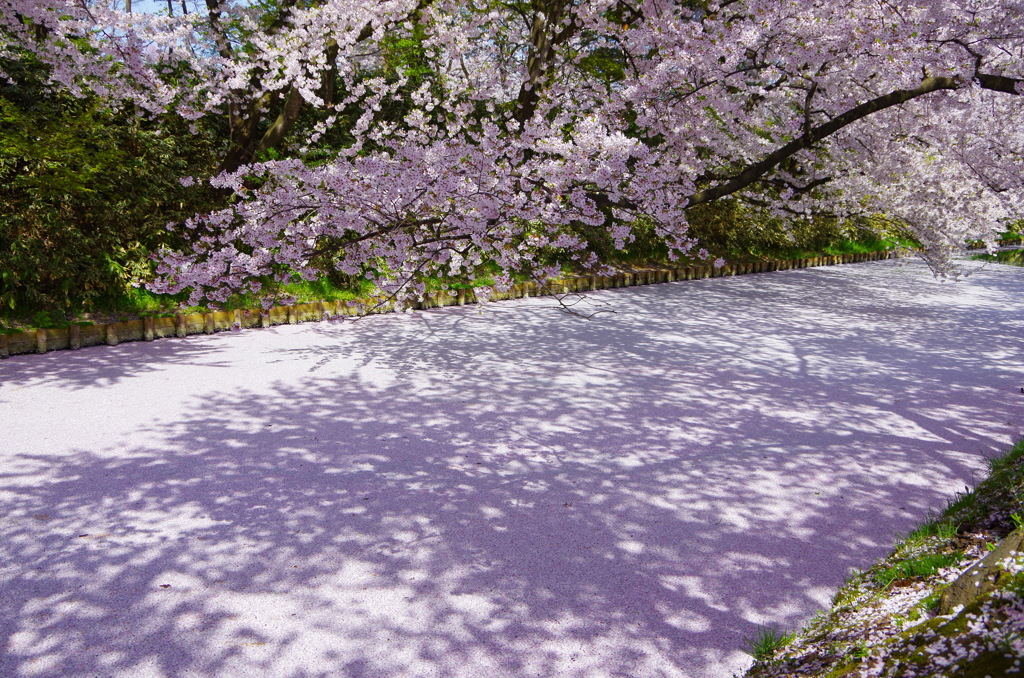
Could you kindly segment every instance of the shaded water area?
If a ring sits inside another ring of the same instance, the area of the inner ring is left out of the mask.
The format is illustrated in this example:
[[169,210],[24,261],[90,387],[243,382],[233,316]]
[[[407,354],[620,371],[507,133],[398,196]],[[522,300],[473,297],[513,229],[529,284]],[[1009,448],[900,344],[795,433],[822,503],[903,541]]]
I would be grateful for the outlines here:
[[589,293],[578,308],[604,311],[589,321],[565,314],[547,298],[379,317],[9,358],[0,365],[0,676],[557,677],[723,677],[746,668],[750,659],[738,648],[761,624],[798,625],[823,606],[851,568],[865,567],[947,496],[982,477],[986,460],[1024,432],[1024,307],[1024,270],[992,264],[958,283],[936,281],[921,264],[880,262]]

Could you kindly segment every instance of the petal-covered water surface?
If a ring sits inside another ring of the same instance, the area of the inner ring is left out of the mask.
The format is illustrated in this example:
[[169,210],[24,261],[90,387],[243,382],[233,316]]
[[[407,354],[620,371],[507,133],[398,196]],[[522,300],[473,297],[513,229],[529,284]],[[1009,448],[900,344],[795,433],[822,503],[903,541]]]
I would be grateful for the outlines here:
[[0,364],[0,675],[16,677],[274,677],[717,678],[742,671],[751,661],[739,648],[764,623],[794,628],[824,606],[851,568],[865,567],[953,492],[981,478],[986,460],[1024,432],[1024,269],[990,264],[956,283],[937,281],[918,263],[880,262],[594,292],[575,307],[606,311],[586,320],[565,313],[548,298],[159,341],[10,358]]

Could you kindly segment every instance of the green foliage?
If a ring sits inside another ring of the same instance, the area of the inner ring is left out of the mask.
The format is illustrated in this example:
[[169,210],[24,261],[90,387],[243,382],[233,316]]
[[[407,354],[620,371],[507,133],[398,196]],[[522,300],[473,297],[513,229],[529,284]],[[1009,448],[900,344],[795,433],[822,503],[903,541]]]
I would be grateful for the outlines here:
[[1024,266],[1024,249],[1016,249],[1014,250],[1005,250],[991,254],[974,255],[974,259],[984,260],[1017,266]]
[[782,632],[777,627],[759,626],[754,636],[743,641],[742,650],[753,657],[757,661],[764,661],[772,658],[777,652],[790,643],[795,637],[795,633]]
[[626,75],[626,68],[625,57],[620,49],[606,46],[602,46],[591,50],[588,54],[579,60],[579,67],[581,71],[602,82],[610,90],[613,84],[624,80]]
[[161,244],[178,245],[165,226],[211,206],[217,196],[181,186],[178,177],[208,172],[213,150],[207,140],[170,121],[146,121],[128,111],[117,112],[104,109],[96,100],[52,92],[44,84],[45,73],[28,58],[0,63],[14,82],[0,82],[0,315],[27,317],[40,308],[59,315],[88,308],[124,294],[131,282],[149,274],[148,254]]
[[699,206],[689,211],[690,233],[700,244],[714,255],[728,259],[757,258],[797,258],[821,253],[841,254],[884,250],[906,240],[906,234],[894,228],[891,223],[878,219],[863,219],[843,221],[824,216],[784,219],[769,214],[765,211],[733,200],[724,200]]
[[[579,223],[572,224],[569,230],[586,241],[588,251],[594,252],[602,262],[617,264],[632,264],[639,265],[668,262],[668,251],[662,239],[656,235],[654,222],[642,219],[631,224],[634,240],[627,243],[624,249],[617,249],[605,225],[595,226]],[[563,252],[544,252],[539,259],[542,264],[565,259]]]
[[70,323],[58,314],[51,312],[41,311],[34,314],[32,318],[31,323],[34,327],[42,329],[51,329],[68,327]]
[[[893,230],[890,224],[879,220],[840,221],[824,217],[785,220],[770,216],[764,211],[734,201],[724,200],[694,208],[690,213],[689,235],[697,239],[698,247],[708,250],[713,258],[720,256],[730,261],[797,258],[827,254],[843,254],[880,251],[900,245],[912,245],[901,232]],[[588,249],[596,253],[602,261],[622,265],[662,265],[668,262],[668,251],[653,222],[641,219],[631,224],[634,240],[627,243],[624,249],[617,249],[605,226],[572,225],[572,231],[586,241]]]
[[937,610],[942,596],[941,592],[936,591],[923,598],[918,604],[923,610],[932,611]]
[[415,89],[425,80],[434,75],[433,64],[427,53],[424,43],[427,33],[422,24],[415,24],[410,35],[404,36],[387,35],[382,42],[383,61],[385,71],[389,77],[401,76],[409,78],[411,87]]
[[[325,279],[316,281],[298,281],[281,285],[277,290],[278,297],[300,303],[324,301],[350,300],[371,295],[373,286],[363,279],[360,284],[354,286],[346,285],[338,286]],[[175,313],[181,311],[181,304],[187,297],[187,292],[174,295],[163,295],[154,293],[142,288],[131,288],[118,298],[109,300],[103,309],[116,315],[157,315]],[[224,303],[218,306],[224,310],[252,310],[260,307],[260,299],[253,295],[233,295]],[[205,306],[186,307],[183,312],[190,313],[206,312],[212,310]],[[31,323],[34,327],[45,327],[34,323],[34,317]]]

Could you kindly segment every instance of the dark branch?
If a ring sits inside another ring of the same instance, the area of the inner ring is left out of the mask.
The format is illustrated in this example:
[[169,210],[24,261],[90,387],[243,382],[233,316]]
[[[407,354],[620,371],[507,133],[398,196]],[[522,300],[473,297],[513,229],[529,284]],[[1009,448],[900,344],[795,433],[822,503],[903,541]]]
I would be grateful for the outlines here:
[[781,147],[760,161],[749,166],[731,179],[714,187],[694,193],[689,199],[689,205],[693,206],[710,202],[744,189],[759,180],[783,162],[801,150],[808,148],[849,125],[872,114],[907,102],[935,91],[957,89],[962,86],[956,79],[942,77],[931,77],[923,80],[916,89],[897,90],[866,102],[822,124],[812,128],[800,137]]
[[[689,199],[690,206],[706,203],[737,192],[760,180],[786,160],[801,150],[809,148],[847,126],[870,115],[940,90],[955,90],[964,87],[964,83],[958,79],[945,77],[925,77],[917,88],[894,91],[866,102],[822,124],[812,128],[806,127],[803,135],[778,149],[760,161],[749,166],[729,180],[710,188],[694,193]],[[1024,80],[989,74],[977,73],[975,79],[981,88],[1020,96],[1019,88]]]
[[1024,81],[1022,80],[998,75],[979,73],[975,76],[981,88],[1010,94],[1019,95],[1020,91],[1017,89]]

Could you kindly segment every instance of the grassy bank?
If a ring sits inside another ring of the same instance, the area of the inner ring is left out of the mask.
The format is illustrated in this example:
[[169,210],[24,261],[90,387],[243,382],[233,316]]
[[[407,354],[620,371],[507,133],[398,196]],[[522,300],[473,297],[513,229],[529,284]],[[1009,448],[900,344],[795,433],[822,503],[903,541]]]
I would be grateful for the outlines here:
[[1024,266],[1024,249],[1015,249],[997,252],[993,254],[981,254],[975,255],[971,258],[978,260],[988,261],[1001,263],[1018,266]]
[[[204,313],[212,310],[204,306],[180,308],[187,295],[159,295],[142,288],[126,286],[122,294],[104,299],[89,310],[68,311],[42,307],[30,308],[19,313],[0,312],[0,333],[10,333],[30,330],[63,328],[75,324],[88,324],[132,320],[148,316],[167,316],[179,313]],[[734,252],[726,259],[731,263],[748,263],[773,260],[790,260],[830,255],[854,254],[886,251],[900,248],[905,244],[897,240],[872,236],[859,239],[848,239],[834,242],[818,250],[795,247],[781,247],[765,248],[763,252]],[[279,303],[308,303],[322,301],[344,301],[372,296],[376,290],[372,284],[364,279],[352,277],[345,281],[333,282],[326,279],[315,281],[300,281],[281,286],[276,295]],[[612,268],[624,272],[682,266],[691,263],[705,263],[700,260],[670,262],[656,250],[638,245],[629,250],[620,251],[606,260]],[[467,288],[494,284],[484,267],[473,281],[429,278],[426,282],[428,290]],[[253,295],[230,297],[223,310],[254,310],[260,308],[260,300]],[[565,267],[567,276],[577,272]],[[529,279],[525,276],[515,282],[522,282]]]
[[856,574],[834,595],[832,609],[819,613],[803,630],[793,633],[768,628],[748,641],[747,649],[757,661],[744,678],[785,678],[803,676],[834,678],[858,676],[976,678],[1024,675],[1024,526],[1024,440],[1003,456],[990,461],[990,476],[972,491],[954,496],[942,513],[925,522],[900,540],[890,555],[867,570]]

